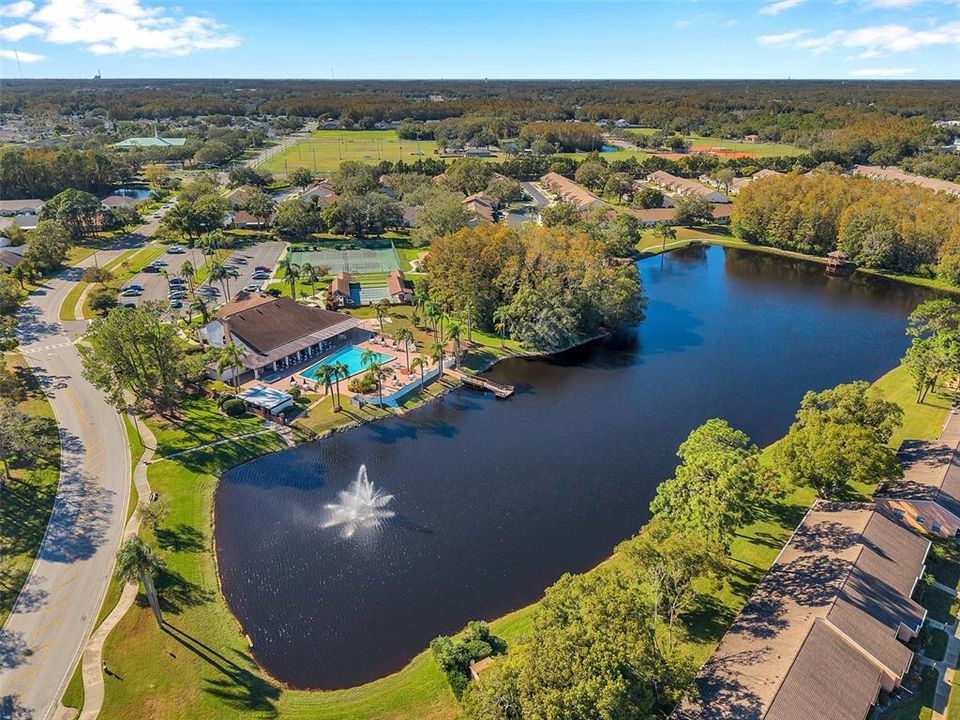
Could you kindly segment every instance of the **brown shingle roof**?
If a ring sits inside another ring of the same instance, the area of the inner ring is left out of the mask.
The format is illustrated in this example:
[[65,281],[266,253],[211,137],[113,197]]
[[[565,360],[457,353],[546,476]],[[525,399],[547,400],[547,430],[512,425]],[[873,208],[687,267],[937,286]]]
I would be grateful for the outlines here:
[[392,270],[387,277],[387,287],[391,296],[403,293],[407,290],[405,282],[405,277],[402,271],[398,270]]
[[[817,718],[836,720],[864,720],[864,708],[868,708],[875,702],[880,688],[881,674],[878,668],[852,645],[844,640],[826,621],[816,619],[785,680],[765,716],[765,720],[810,720]],[[825,692],[824,688],[842,686],[842,692]]]
[[579,184],[555,172],[549,172],[540,179],[550,190],[558,195],[564,200],[573,204],[584,210],[604,203],[601,199]]
[[345,296],[345,297],[350,295],[350,288],[351,278],[350,274],[342,270],[332,281],[327,292],[330,294],[339,294]]
[[231,335],[239,338],[243,343],[259,353],[265,354],[274,349],[298,339],[352,319],[350,316],[328,310],[300,305],[288,297],[273,298],[255,298],[226,305],[217,317],[227,326]]
[[[680,720],[740,720],[744,718],[788,720],[810,717],[836,717],[832,715],[803,714],[805,698],[825,708],[844,708],[839,718],[864,718],[876,697],[876,677],[901,679],[913,655],[897,638],[901,623],[916,633],[925,611],[909,597],[923,568],[929,542],[877,513],[870,504],[817,502],[806,516],[696,679],[697,695],[681,704],[672,716]],[[844,682],[822,683],[814,665],[818,656],[839,660],[848,656],[851,648],[859,655],[858,668],[865,662],[874,670],[859,670],[857,678],[844,673]],[[817,631],[810,656],[806,645],[816,623],[822,623],[830,632]]]

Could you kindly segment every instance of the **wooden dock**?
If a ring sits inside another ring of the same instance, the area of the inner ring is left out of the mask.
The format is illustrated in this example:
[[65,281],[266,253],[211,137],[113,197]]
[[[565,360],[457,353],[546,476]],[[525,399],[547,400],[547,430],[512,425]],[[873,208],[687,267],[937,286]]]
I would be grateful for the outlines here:
[[509,398],[514,392],[514,386],[500,383],[491,379],[479,376],[466,374],[467,373],[459,373],[462,382],[466,385],[494,393],[499,398]]

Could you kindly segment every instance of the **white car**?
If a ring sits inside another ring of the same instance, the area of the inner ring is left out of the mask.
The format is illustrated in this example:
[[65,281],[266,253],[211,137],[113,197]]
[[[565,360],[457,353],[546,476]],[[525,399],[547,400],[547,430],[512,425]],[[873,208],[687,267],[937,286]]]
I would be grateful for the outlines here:
[[172,290],[168,295],[168,299],[173,300],[181,300],[187,298],[187,292],[180,290]]
[[243,291],[249,293],[255,293],[260,292],[262,286],[255,284],[251,284],[243,287]]
[[265,280],[270,278],[269,274],[265,272],[256,272],[252,275],[252,279],[257,280]]
[[157,259],[153,261],[150,264],[156,267],[164,267],[168,265],[167,261],[161,259]]
[[185,249],[178,245],[170,245],[166,250],[166,254],[185,254]]
[[122,291],[132,290],[143,291],[143,286],[139,284],[134,283],[130,283],[122,286]]
[[122,291],[121,294],[122,297],[136,297],[141,295],[141,290],[133,288],[129,288]]

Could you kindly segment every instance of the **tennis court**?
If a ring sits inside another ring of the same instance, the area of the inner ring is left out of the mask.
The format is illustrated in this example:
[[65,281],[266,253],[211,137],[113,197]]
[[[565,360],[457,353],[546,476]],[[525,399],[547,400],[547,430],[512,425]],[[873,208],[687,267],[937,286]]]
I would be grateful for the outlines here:
[[363,249],[304,251],[296,251],[292,253],[292,261],[299,265],[307,263],[314,267],[322,266],[329,267],[332,274],[336,274],[342,271],[354,274],[364,274],[387,273],[401,268],[395,248],[389,249]]

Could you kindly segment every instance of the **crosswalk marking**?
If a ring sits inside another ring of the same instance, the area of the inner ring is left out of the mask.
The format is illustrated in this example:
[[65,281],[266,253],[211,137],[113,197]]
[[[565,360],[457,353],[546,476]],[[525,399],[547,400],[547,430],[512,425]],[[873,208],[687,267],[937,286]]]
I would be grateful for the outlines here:
[[60,348],[69,347],[73,345],[73,342],[68,341],[64,342],[34,347],[28,347],[24,349],[25,354],[34,354]]

